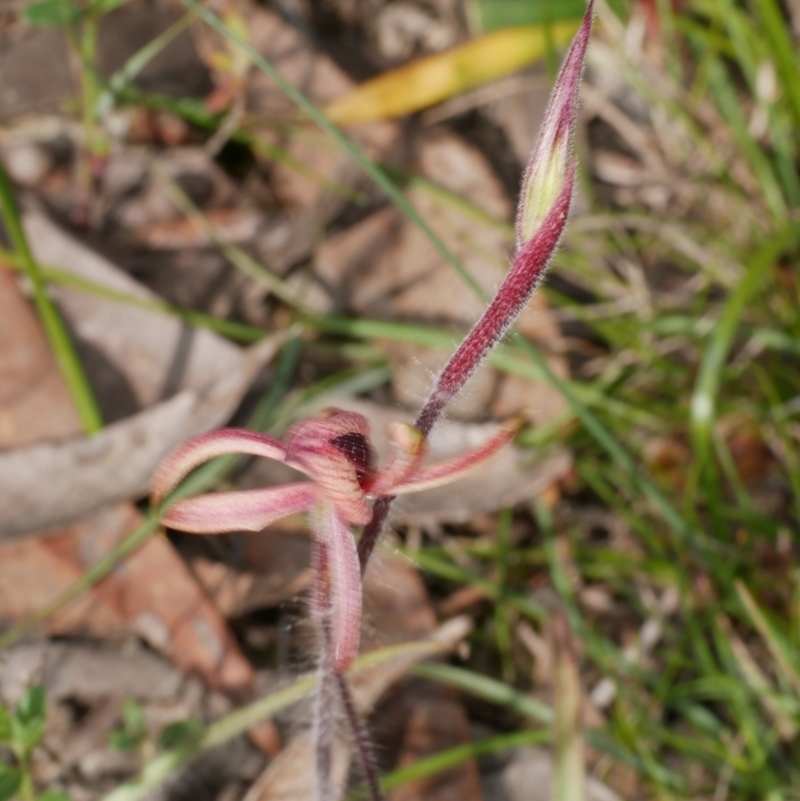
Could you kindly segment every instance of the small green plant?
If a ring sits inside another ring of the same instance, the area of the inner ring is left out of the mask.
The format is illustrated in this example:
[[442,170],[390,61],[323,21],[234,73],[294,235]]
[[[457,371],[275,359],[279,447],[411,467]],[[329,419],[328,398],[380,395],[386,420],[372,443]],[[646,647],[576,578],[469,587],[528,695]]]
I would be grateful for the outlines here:
[[147,735],[144,713],[140,705],[127,699],[122,706],[122,723],[111,735],[109,741],[111,746],[118,750],[127,752],[139,750],[145,742]]
[[151,758],[156,750],[165,751],[184,745],[199,735],[203,728],[201,723],[192,717],[166,725],[153,741],[148,735],[144,711],[136,701],[128,700],[123,704],[121,725],[111,735],[109,741],[112,747],[125,752],[140,752],[146,758]]
[[0,761],[0,801],[6,801],[13,798],[21,798],[29,801],[70,801],[66,794],[56,791],[47,791],[39,795],[35,793],[31,771],[31,758],[34,751],[40,744],[45,731],[47,706],[45,691],[42,685],[35,685],[26,689],[13,711],[0,703],[0,748],[9,750],[14,761]]

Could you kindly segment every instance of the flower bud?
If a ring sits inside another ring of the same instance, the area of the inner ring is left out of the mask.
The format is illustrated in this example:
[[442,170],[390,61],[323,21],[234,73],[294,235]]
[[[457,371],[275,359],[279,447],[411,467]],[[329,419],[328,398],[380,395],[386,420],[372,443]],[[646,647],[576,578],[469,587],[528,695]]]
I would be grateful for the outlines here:
[[578,97],[583,67],[592,25],[593,0],[590,0],[583,22],[571,45],[560,71],[550,98],[537,142],[533,150],[524,176],[517,217],[517,248],[522,249],[535,235],[546,218],[557,199],[571,180],[574,161],[573,147],[577,118]]

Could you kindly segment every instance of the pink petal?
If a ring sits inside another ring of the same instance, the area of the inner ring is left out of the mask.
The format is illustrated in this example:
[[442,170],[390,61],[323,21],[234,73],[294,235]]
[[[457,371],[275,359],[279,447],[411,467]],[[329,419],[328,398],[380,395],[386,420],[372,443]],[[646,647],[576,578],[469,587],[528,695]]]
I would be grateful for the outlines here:
[[450,459],[420,470],[404,483],[391,488],[391,495],[399,495],[426,490],[458,480],[483,466],[514,438],[526,420],[523,416],[518,416],[507,422],[499,432],[486,443],[478,448]]
[[198,466],[216,457],[228,454],[239,453],[263,457],[284,462],[286,453],[284,445],[279,441],[263,434],[246,429],[236,428],[224,428],[207,433],[189,440],[174,450],[163,459],[156,470],[151,485],[152,503],[157,506],[174,490],[185,476]]
[[331,408],[323,411],[319,417],[304,419],[293,425],[286,437],[287,442],[305,443],[314,442],[330,442],[344,435],[351,433],[356,433],[368,438],[370,433],[368,420],[361,414]]
[[334,670],[344,671],[357,655],[360,643],[362,595],[360,564],[355,541],[347,525],[340,519],[333,505],[326,504],[315,520],[315,534],[319,543],[325,547],[317,563],[327,566],[331,608],[332,656]]
[[160,520],[166,526],[176,530],[199,534],[215,534],[236,531],[259,531],[276,520],[311,509],[318,499],[318,494],[313,482],[299,482],[271,488],[208,494],[176,502],[169,507]]

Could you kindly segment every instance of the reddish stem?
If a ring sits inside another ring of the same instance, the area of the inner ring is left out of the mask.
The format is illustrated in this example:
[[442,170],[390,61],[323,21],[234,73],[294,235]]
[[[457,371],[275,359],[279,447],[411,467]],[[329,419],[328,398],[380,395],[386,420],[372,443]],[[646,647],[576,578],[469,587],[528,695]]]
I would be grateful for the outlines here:
[[[509,330],[541,281],[566,225],[571,203],[575,174],[574,163],[569,170],[563,187],[537,232],[519,252],[501,287],[477,323],[452,356],[440,374],[433,390],[414,424],[427,437],[450,401],[463,387],[490,351]],[[375,501],[372,519],[363,529],[358,545],[358,551],[362,574],[381,534],[394,498],[393,496],[382,496]]]

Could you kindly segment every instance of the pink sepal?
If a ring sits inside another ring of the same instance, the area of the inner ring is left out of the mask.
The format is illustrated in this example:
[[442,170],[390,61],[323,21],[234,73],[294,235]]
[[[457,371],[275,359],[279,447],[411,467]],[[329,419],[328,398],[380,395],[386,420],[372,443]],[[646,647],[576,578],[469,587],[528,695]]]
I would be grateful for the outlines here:
[[263,434],[242,428],[223,428],[199,436],[189,440],[178,447],[166,456],[158,466],[151,483],[151,501],[157,507],[176,488],[182,479],[198,466],[216,457],[235,453],[239,453],[268,458],[278,461],[284,461],[286,453],[284,445],[279,441]]
[[522,416],[518,416],[508,421],[497,434],[480,447],[442,462],[420,469],[405,482],[392,488],[392,495],[400,495],[422,491],[453,482],[481,468],[511,441],[527,420]]
[[319,561],[325,563],[328,570],[329,594],[331,611],[332,649],[331,657],[335,671],[344,671],[357,655],[359,650],[362,601],[362,592],[360,566],[355,541],[348,527],[341,519],[332,505],[326,504],[314,515],[314,533],[319,544],[324,547]]
[[271,523],[288,516],[310,510],[319,498],[315,485],[310,482],[298,482],[271,488],[207,494],[173,503],[160,519],[165,526],[176,530],[199,534],[215,534],[236,531],[259,531]]

